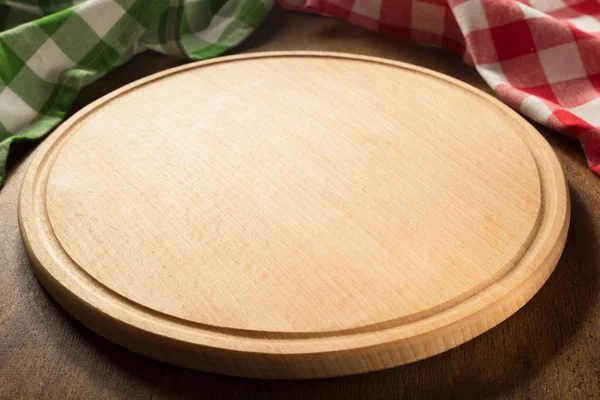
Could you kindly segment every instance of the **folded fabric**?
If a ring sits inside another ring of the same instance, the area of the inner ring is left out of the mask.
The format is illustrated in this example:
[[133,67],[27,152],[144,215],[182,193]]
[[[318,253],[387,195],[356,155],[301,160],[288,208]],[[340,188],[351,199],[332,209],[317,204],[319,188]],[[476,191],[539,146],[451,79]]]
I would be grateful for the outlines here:
[[130,59],[135,53],[148,48],[164,53],[194,59],[202,59],[218,55],[241,42],[258,26],[273,6],[273,0],[104,0],[72,1],[57,0],[43,1],[0,1],[0,186],[4,178],[6,161],[10,144],[15,141],[39,138],[50,131],[64,118],[80,89]]
[[600,4],[597,0],[335,0],[277,0],[282,8],[331,16],[398,38],[418,41],[447,48],[463,54],[465,62],[475,66],[483,78],[493,89],[499,98],[531,119],[558,131],[579,139],[584,149],[589,166],[596,174],[600,174]]

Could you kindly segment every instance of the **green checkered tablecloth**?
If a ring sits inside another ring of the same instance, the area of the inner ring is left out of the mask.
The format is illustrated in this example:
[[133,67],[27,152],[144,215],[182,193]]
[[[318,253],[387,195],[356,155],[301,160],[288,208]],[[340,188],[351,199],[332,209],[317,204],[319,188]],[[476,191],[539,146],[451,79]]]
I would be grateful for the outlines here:
[[81,1],[48,0],[0,0],[0,186],[4,178],[7,156],[11,142],[41,138],[62,121],[81,88],[125,62],[138,52],[148,49],[192,59],[201,59],[216,56],[242,41],[259,25],[273,5],[273,0],[94,0]]

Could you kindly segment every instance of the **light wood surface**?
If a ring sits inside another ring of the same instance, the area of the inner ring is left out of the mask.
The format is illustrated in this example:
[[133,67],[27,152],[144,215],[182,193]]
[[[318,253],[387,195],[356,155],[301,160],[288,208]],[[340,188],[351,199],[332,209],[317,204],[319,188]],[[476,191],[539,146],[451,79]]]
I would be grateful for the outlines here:
[[533,296],[554,269],[565,243],[569,219],[568,197],[562,170],[548,143],[519,115],[486,94],[434,72],[382,59],[325,53],[268,53],[259,55],[229,57],[180,67],[131,84],[88,106],[61,126],[39,149],[23,182],[19,211],[22,231],[39,280],[65,309],[98,333],[141,354],[176,364],[213,372],[259,378],[312,378],[352,374],[396,366],[431,356],[463,343],[503,321]]
[[[571,223],[563,254],[549,279],[532,299],[510,318],[477,338],[434,357],[382,371],[336,378],[305,380],[263,380],[236,378],[178,367],[136,354],[103,338],[81,324],[56,303],[36,279],[24,248],[17,220],[18,193],[25,173],[33,158],[34,145],[20,143],[13,148],[5,185],[0,192],[0,381],[0,398],[13,399],[197,399],[286,399],[290,400],[373,399],[581,399],[598,398],[600,393],[600,211],[599,179],[588,169],[579,142],[535,124],[538,133],[549,142],[563,167],[568,184],[571,203]],[[473,68],[464,64],[462,58],[454,53],[387,38],[333,19],[277,11],[234,53],[279,50],[343,51],[401,61],[442,72],[487,92],[492,92]],[[73,111],[126,84],[149,74],[182,64],[182,60],[147,51],[83,90]]]

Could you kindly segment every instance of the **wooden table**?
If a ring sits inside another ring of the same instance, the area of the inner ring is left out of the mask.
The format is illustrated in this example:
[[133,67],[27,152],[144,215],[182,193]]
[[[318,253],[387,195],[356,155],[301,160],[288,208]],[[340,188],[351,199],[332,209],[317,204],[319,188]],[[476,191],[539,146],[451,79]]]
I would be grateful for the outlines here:
[[[576,141],[540,127],[540,133],[551,143],[564,167],[571,193],[572,223],[564,254],[555,271],[541,291],[520,311],[499,326],[470,342],[433,358],[385,371],[342,378],[308,381],[266,381],[239,379],[207,374],[163,364],[132,353],[105,340],[83,326],[61,309],[39,285],[32,272],[23,247],[17,223],[17,194],[33,145],[16,145],[10,161],[8,178],[0,196],[0,398],[195,398],[284,398],[288,399],[341,398],[475,398],[484,396],[502,398],[600,398],[600,180],[587,169],[581,148]],[[352,52],[389,58],[419,65],[448,74],[486,91],[490,91],[474,69],[464,65],[460,56],[444,51],[387,39],[338,21],[276,11],[254,35],[235,52],[307,49]],[[126,83],[154,72],[180,64],[181,60],[147,52],[83,91],[77,102],[76,109]]]

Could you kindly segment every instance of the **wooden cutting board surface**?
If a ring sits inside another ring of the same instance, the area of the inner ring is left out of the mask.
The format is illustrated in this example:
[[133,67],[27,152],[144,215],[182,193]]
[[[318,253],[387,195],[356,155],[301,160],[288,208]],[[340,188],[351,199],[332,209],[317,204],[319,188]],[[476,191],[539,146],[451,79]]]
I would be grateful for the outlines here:
[[565,242],[569,219],[568,193],[561,168],[549,145],[523,118],[490,96],[446,76],[404,64],[366,57],[311,53],[270,53],[222,58],[175,68],[131,84],[93,103],[64,123],[41,145],[25,177],[20,198],[20,226],[39,280],[62,306],[91,329],[132,350],[166,362],[223,374],[269,378],[310,378],[342,375],[382,369],[435,355],[479,335],[509,317],[537,292],[555,267]]

